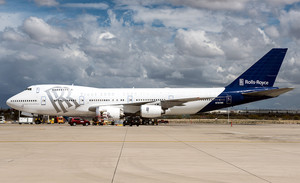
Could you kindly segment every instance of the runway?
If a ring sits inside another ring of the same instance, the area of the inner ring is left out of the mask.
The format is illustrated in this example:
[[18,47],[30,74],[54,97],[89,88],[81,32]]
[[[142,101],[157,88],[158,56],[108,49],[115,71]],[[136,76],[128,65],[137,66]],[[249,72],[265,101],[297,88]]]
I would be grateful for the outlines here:
[[299,182],[300,178],[300,125],[238,125],[231,127],[227,125],[204,125],[200,124],[149,126],[130,127],[112,126],[89,126],[49,125],[33,125],[1,124],[0,129],[0,182],[61,182],[65,183],[90,182],[124,183],[129,182],[209,182],[213,183],[222,182]]

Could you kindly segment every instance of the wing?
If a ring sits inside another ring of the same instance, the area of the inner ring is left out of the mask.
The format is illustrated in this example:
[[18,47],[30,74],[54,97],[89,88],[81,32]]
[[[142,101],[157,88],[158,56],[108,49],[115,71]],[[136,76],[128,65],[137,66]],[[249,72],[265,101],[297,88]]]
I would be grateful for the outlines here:
[[177,106],[184,106],[185,103],[195,101],[203,100],[207,100],[214,99],[214,97],[196,97],[194,98],[189,98],[177,99],[173,99],[169,100],[161,101],[161,105],[163,109],[166,109]]
[[203,100],[210,100],[216,98],[214,97],[195,97],[191,98],[187,98],[175,99],[171,99],[159,101],[147,101],[130,103],[122,104],[109,104],[105,105],[101,104],[96,104],[89,107],[89,111],[95,112],[97,107],[101,107],[110,106],[122,108],[126,109],[125,110],[125,111],[129,111],[129,113],[135,113],[139,111],[140,110],[140,106],[147,104],[152,105],[150,104],[157,105],[161,105],[162,109],[165,110],[166,110],[172,107],[179,106],[183,106],[188,102]]
[[159,101],[150,101],[144,102],[132,103],[124,104],[124,106],[140,106],[146,104],[153,104],[160,103],[160,104],[162,107],[162,109],[166,109],[177,106],[184,106],[185,103],[195,101],[203,100],[207,100],[214,99],[214,97],[196,97],[192,98],[187,98],[175,99],[171,99]]

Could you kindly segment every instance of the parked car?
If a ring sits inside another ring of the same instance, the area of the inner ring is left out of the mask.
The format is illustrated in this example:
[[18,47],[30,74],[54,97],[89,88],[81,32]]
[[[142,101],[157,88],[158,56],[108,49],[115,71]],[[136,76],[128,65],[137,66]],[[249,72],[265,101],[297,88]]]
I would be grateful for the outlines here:
[[162,123],[166,124],[170,123],[166,120],[162,120],[164,119],[160,120],[159,119],[158,123]]
[[90,125],[90,122],[80,117],[73,117],[75,118],[70,118],[68,123],[72,126],[75,126],[79,124],[81,125],[82,123],[83,126],[87,126]]

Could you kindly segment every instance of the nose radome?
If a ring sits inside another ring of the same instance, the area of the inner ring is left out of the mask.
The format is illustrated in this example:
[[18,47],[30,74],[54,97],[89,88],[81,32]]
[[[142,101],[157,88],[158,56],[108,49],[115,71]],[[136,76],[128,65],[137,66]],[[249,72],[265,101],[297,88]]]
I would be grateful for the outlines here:
[[6,103],[9,107],[13,107],[10,105],[12,105],[12,101],[11,103],[13,97],[9,98],[6,102]]
[[6,102],[6,104],[10,107],[15,109],[16,108],[16,104],[15,106],[13,101],[15,97],[14,95],[13,97],[9,98]]

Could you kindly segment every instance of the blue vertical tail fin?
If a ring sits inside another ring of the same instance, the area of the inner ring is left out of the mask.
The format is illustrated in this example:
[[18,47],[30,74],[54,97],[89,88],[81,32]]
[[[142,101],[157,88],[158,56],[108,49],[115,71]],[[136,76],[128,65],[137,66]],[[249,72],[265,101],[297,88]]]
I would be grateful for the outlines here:
[[225,88],[238,88],[259,87],[273,87],[273,85],[276,79],[278,73],[287,51],[287,48],[274,48],[271,50],[253,65],[241,75]]

